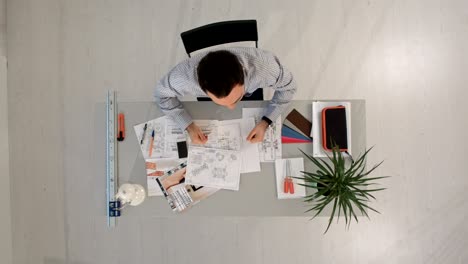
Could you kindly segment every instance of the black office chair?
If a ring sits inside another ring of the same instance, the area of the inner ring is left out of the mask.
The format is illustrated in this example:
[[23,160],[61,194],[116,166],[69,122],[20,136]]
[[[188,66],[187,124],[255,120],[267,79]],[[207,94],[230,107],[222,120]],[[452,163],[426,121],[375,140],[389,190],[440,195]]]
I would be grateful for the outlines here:
[[[190,53],[202,49],[218,45],[236,42],[247,41],[255,41],[255,45],[258,49],[258,37],[257,24],[256,20],[236,20],[234,21],[228,21],[213,23],[186,31],[181,33],[181,38],[188,56],[190,57]],[[243,101],[263,100],[263,89],[259,88],[255,92],[248,96],[244,96],[242,100]],[[211,99],[207,97],[198,97],[197,101],[211,101]]]

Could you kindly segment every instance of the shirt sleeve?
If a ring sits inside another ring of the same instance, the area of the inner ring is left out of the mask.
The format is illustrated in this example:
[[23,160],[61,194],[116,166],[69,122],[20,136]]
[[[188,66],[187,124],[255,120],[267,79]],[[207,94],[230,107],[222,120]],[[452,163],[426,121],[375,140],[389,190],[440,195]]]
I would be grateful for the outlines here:
[[292,73],[282,65],[278,58],[272,54],[270,55],[266,61],[267,81],[268,86],[274,89],[274,94],[270,102],[266,108],[265,115],[267,117],[274,122],[288,107],[293,97],[297,90],[296,84],[293,77]]
[[180,67],[176,67],[172,70],[158,82],[154,93],[154,97],[156,102],[164,114],[172,118],[181,129],[184,130],[192,123],[192,118],[188,112],[184,109],[182,104],[177,97],[183,95],[181,91],[184,85],[190,85],[186,83],[187,77],[188,71],[183,71]]

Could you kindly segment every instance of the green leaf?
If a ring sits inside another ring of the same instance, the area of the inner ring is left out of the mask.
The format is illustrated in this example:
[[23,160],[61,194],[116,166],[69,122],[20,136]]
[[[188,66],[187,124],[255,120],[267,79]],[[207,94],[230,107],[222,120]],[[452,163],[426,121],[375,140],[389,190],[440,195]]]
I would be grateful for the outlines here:
[[354,162],[350,168],[350,170],[354,170],[357,167],[361,167],[366,158],[368,153],[372,150],[373,147],[370,148],[366,151],[365,152],[363,155],[359,157],[357,161]]
[[[380,179],[387,178],[390,176],[382,176],[378,177],[366,178],[357,179],[359,180],[353,180],[349,182],[353,184],[358,183],[362,183],[370,181]],[[377,183],[373,183],[371,184],[375,184]]]
[[366,167],[364,166],[363,165],[364,159],[360,159],[360,160],[352,165],[346,172],[345,175],[347,178],[351,178],[355,175],[357,171],[361,170]]
[[341,204],[339,202],[340,197],[339,195],[337,199],[338,201],[338,209],[337,222],[337,224],[340,217],[340,213],[342,208],[341,209]]
[[332,173],[331,171],[327,171],[327,169],[323,166],[322,166],[321,162],[320,162],[315,158],[307,154],[301,150],[300,150],[303,154],[304,155],[310,160],[318,167],[323,171],[326,171],[328,175],[329,174],[333,174]]
[[356,192],[367,198],[369,197],[373,197],[371,198],[376,199],[374,196],[368,193],[367,194],[367,190],[362,190],[355,188],[357,187],[351,186],[349,186],[353,189],[352,192]]
[[343,212],[345,219],[345,225],[348,225],[348,215],[346,206],[343,201],[343,197],[340,197],[339,199],[339,203],[342,208],[343,208]]
[[331,176],[332,175],[333,175],[334,170],[333,170],[329,164],[325,161],[321,159],[319,159],[319,163],[320,161],[329,171]]
[[351,199],[353,202],[358,208],[361,212],[362,213],[368,218],[370,219],[369,216],[365,210],[362,205],[363,205],[365,204],[361,202],[354,197],[351,198]]
[[305,176],[303,178],[301,177],[296,177],[294,178],[301,179],[305,179],[303,180],[318,182],[316,181],[327,182],[331,182],[332,180],[333,179],[329,178],[313,176],[308,173],[304,173]]
[[[327,205],[332,201],[332,198],[330,198],[328,199],[321,204],[320,205],[319,209],[316,213],[312,218],[314,218],[319,215],[326,206]],[[306,212],[310,211],[310,209],[307,211]],[[314,210],[316,210],[315,208]]]
[[368,189],[364,191],[366,192],[374,192],[384,190],[387,188],[380,188],[378,189]]
[[338,199],[336,197],[334,200],[334,203],[331,215],[329,219],[329,222],[327,227],[324,233],[324,234],[327,233],[328,230],[333,220],[337,204]]
[[357,223],[358,221],[358,219],[356,215],[350,202],[350,200],[352,200],[355,198],[351,195],[350,194],[349,199],[346,199],[345,202],[347,204],[350,214],[351,217],[352,215],[355,219]]
[[300,171],[301,173],[307,176],[320,178],[321,176],[320,174],[309,172],[304,171]]
[[373,166],[373,168],[365,173],[360,173],[358,177],[356,177],[356,179],[360,179],[370,174],[371,173],[383,163],[383,161],[379,163],[378,164]]
[[371,207],[366,204],[362,203],[362,207],[363,206],[375,212],[380,214],[380,212]]
[[318,189],[319,187],[315,185],[312,185],[300,183],[296,183],[296,185],[303,186],[307,188],[309,188]]

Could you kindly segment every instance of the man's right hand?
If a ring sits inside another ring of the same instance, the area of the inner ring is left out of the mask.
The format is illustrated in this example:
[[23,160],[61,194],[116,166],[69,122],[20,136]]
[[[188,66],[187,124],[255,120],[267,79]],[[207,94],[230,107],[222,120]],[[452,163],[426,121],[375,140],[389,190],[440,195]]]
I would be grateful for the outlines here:
[[208,140],[207,135],[205,135],[199,127],[192,122],[186,129],[189,135],[192,142],[192,143],[197,144],[205,144],[207,141]]

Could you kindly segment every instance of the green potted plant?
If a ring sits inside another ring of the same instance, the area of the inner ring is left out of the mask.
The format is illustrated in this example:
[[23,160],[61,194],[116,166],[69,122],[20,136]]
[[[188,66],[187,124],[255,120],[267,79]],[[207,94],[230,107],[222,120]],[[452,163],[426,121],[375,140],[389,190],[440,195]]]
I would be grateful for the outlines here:
[[376,200],[372,193],[386,189],[384,188],[373,188],[372,186],[377,184],[375,180],[385,178],[390,176],[368,177],[373,171],[383,163],[383,161],[373,166],[370,170],[366,170],[366,157],[372,148],[368,149],[355,162],[350,156],[350,161],[346,160],[343,154],[335,144],[332,150],[332,154],[328,156],[328,161],[316,158],[301,151],[318,169],[313,172],[302,171],[304,177],[297,177],[304,181],[303,187],[315,189],[314,193],[306,196],[304,201],[311,204],[311,208],[305,212],[316,211],[312,219],[319,215],[328,204],[332,204],[333,206],[327,227],[324,233],[327,232],[335,216],[339,217],[342,212],[345,218],[345,225],[348,229],[353,217],[358,223],[356,209],[369,218],[366,208],[378,213],[378,211],[366,204],[372,199]]

